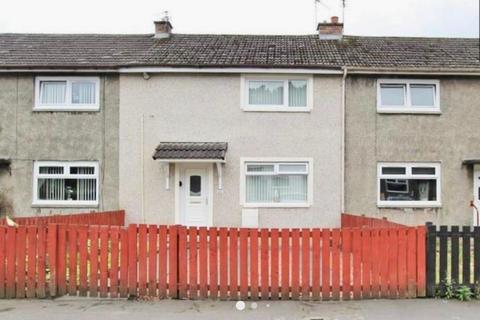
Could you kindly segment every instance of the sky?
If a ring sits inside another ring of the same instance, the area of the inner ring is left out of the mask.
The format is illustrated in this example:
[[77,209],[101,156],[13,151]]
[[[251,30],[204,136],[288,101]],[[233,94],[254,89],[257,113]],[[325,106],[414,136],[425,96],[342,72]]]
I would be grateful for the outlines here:
[[[168,10],[175,33],[276,34],[311,34],[316,32],[316,21],[323,21],[334,15],[342,16],[341,0],[322,0],[315,11],[314,0],[132,0],[84,0],[80,1],[56,0],[3,0],[0,9],[0,32],[43,33],[153,33],[153,19],[163,16],[163,11]],[[479,37],[479,0],[346,0],[345,17],[345,34],[355,35],[388,36]]]

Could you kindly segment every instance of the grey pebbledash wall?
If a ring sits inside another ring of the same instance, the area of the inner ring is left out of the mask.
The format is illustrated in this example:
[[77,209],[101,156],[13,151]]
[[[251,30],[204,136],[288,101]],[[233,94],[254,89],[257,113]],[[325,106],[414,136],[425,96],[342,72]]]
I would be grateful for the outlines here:
[[165,189],[165,173],[161,163],[152,159],[153,151],[160,141],[215,141],[228,142],[227,160],[223,170],[223,190],[218,190],[217,174],[214,170],[213,221],[214,226],[241,226],[240,183],[240,157],[298,157],[313,158],[313,206],[306,208],[259,208],[259,227],[288,227],[339,226],[341,206],[341,138],[342,134],[341,107],[341,76],[315,76],[313,83],[314,104],[311,112],[302,113],[278,112],[246,112],[241,109],[240,88],[241,80],[240,74],[152,74],[150,79],[146,80],[140,75],[120,75],[120,170],[120,206],[126,210],[128,222],[143,222],[161,224],[175,224],[174,170],[172,165],[170,171],[170,190]]
[[[376,216],[386,216],[393,221],[410,224],[422,224],[428,221],[443,224],[472,225],[473,210],[468,206],[473,197],[473,171],[471,167],[462,165],[462,161],[467,158],[480,158],[480,79],[471,77],[428,77],[440,80],[440,93],[441,115],[377,114],[376,109],[376,77],[358,76],[351,75],[347,80],[346,131],[346,212],[361,213]],[[441,161],[441,182],[442,204],[441,208],[377,208],[377,162]]]
[[[4,212],[13,213],[17,216],[25,216],[58,212],[62,213],[85,211],[118,209],[118,163],[119,79],[118,75],[100,75],[100,112],[41,112],[33,111],[34,99],[34,74],[2,74],[0,80],[0,159],[11,159],[10,169],[0,169],[0,198],[12,207],[3,209]],[[99,162],[100,170],[100,194],[98,207],[81,208],[57,207],[32,207],[32,198],[33,164],[35,160],[94,160]]]

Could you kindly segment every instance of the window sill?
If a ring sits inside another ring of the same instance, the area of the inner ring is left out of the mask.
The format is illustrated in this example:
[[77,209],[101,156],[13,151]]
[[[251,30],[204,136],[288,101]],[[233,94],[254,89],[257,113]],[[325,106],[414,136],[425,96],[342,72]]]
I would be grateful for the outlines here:
[[377,113],[382,114],[418,114],[437,115],[441,115],[442,113],[440,109],[423,109],[403,108],[387,108],[377,107]]
[[242,107],[242,110],[246,112],[280,112],[301,113],[307,113],[311,112],[311,108],[309,107],[269,107],[261,106],[257,107],[251,106],[246,106]]
[[31,206],[33,208],[80,208],[78,207],[87,208],[98,208],[98,203],[40,203],[36,202],[38,203],[33,202]]
[[97,106],[79,107],[67,106],[43,106],[39,107],[34,107],[33,110],[35,112],[99,112],[101,107]]
[[311,207],[311,204],[305,203],[246,203],[241,205],[245,208],[306,208]]
[[377,203],[377,207],[380,208],[416,208],[420,209],[429,208],[440,208],[442,207],[441,203],[416,203],[418,204],[412,203],[403,204],[401,203]]

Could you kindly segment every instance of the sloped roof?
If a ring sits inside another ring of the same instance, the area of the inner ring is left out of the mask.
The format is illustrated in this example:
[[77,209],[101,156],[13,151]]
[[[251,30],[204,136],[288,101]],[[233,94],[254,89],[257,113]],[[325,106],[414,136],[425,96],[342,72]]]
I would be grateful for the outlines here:
[[153,158],[154,160],[161,159],[213,159],[224,160],[228,145],[226,142],[160,142],[155,151]]
[[343,41],[331,40],[320,40],[318,35],[229,35],[173,34],[169,39],[155,39],[152,34],[128,35],[86,34],[0,34],[0,68],[112,68],[134,66],[197,67],[308,68],[339,68],[343,66],[371,68],[400,68],[471,69],[480,69],[479,52],[479,39],[458,38],[367,37],[355,36],[344,36]]

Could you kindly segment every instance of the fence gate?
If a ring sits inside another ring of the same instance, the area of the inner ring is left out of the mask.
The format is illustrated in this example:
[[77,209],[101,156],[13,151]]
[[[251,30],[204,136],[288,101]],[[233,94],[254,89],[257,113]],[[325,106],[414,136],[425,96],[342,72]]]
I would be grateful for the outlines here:
[[447,287],[466,286],[470,287],[473,291],[479,288],[480,280],[480,227],[475,227],[465,226],[461,228],[458,226],[442,226],[438,227],[427,223],[427,294],[430,298],[436,295],[444,296],[446,292]]

